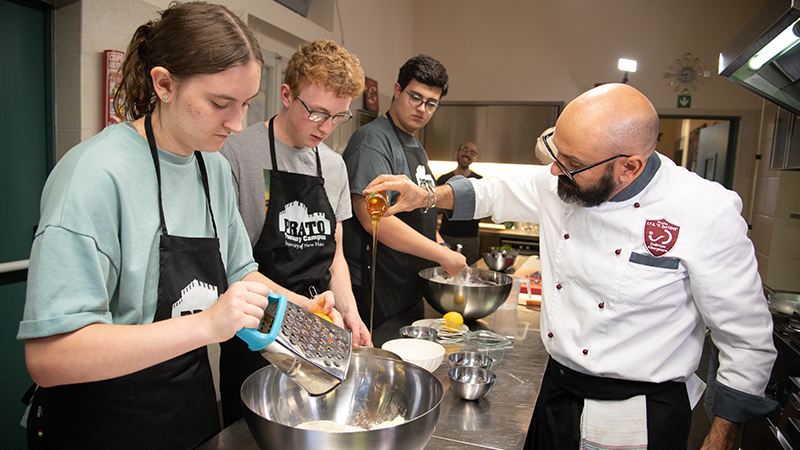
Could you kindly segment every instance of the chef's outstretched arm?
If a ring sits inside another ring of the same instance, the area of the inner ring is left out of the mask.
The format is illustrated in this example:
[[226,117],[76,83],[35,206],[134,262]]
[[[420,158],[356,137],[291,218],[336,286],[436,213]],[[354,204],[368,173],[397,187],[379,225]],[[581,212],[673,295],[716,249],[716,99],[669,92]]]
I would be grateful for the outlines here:
[[[404,175],[380,175],[371,182],[363,192],[365,196],[378,191],[395,191],[399,192],[399,196],[395,204],[388,209],[385,215],[390,216],[400,212],[405,212],[420,208],[425,208],[429,203],[429,194],[427,189],[416,184]],[[452,186],[445,184],[434,188],[436,192],[436,207],[442,209],[447,209],[452,210],[454,206],[454,198]]]
[[[413,255],[440,264],[448,275],[454,276],[467,266],[465,256],[444,246],[438,244],[436,240],[432,240],[420,233],[397,217],[392,217],[384,215],[380,222],[378,233],[378,238],[380,242],[396,251]],[[365,197],[355,193],[351,195],[354,213],[362,227],[371,235],[372,231],[371,219],[364,206]],[[403,212],[402,208],[395,212]]]

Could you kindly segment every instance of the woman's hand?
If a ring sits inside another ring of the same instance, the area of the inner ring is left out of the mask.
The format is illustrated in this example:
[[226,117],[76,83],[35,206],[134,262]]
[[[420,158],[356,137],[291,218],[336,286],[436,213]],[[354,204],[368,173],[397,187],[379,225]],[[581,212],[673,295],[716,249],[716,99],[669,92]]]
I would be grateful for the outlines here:
[[243,328],[257,328],[269,303],[267,296],[269,292],[268,287],[261,283],[246,281],[239,281],[230,286],[228,290],[210,307],[201,313],[207,317],[210,325],[210,329],[216,338],[217,342],[225,341],[233,337],[235,333]]

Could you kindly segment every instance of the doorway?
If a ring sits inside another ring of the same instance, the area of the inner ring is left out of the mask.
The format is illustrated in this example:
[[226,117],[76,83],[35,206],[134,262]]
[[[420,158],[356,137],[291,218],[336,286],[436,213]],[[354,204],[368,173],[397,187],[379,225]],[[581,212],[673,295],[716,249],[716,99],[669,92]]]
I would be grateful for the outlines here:
[[718,182],[732,191],[735,155],[739,125],[739,117],[660,116],[660,131],[656,151],[672,159],[676,164],[696,173],[700,176],[709,180]]
[[25,408],[20,399],[32,383],[26,368],[24,358],[24,343],[15,339],[23,309],[26,286],[27,266],[34,230],[39,218],[39,200],[47,174],[54,164],[53,65],[53,6],[40,1],[28,0],[0,0],[0,40],[5,44],[0,47],[0,123],[0,192],[0,265],[3,269],[0,273],[0,347],[4,361],[0,373],[3,384],[0,388],[0,403],[6,406],[0,409],[0,447],[11,449],[27,448],[25,430],[19,425]]

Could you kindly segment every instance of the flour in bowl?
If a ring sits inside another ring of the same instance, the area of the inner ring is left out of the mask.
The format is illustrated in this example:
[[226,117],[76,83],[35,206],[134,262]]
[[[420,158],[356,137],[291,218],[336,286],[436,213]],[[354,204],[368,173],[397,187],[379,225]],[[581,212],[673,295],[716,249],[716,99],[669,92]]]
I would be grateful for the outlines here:
[[404,417],[399,415],[391,420],[371,425],[367,428],[341,424],[333,421],[327,420],[311,421],[302,423],[296,426],[296,428],[308,430],[330,432],[348,432],[365,431],[393,427],[405,423]]
[[343,432],[364,431],[363,429],[358,427],[340,424],[336,422],[328,420],[322,420],[318,421],[311,421],[302,423],[296,426],[296,428],[308,430],[331,432]]
[[405,423],[405,419],[399,415],[392,420],[381,422],[383,423],[376,424],[370,427],[371,430],[377,429],[388,428],[396,426]]

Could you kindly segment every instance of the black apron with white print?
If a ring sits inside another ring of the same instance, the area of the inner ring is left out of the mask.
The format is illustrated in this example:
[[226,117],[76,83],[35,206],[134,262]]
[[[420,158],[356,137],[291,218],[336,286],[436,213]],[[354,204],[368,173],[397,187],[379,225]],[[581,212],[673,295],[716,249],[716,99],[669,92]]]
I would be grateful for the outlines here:
[[[271,163],[269,206],[261,233],[253,249],[254,258],[259,265],[259,271],[278,284],[298,294],[307,296],[312,285],[318,293],[327,290],[331,278],[330,269],[336,251],[335,230],[337,222],[325,189],[318,149],[314,148],[318,174],[314,176],[280,171],[277,164],[275,145],[273,116],[268,125]],[[248,376],[269,363],[257,352],[250,351],[242,339],[234,338],[222,344],[221,363],[221,391],[224,425],[229,425],[242,417],[239,388]]]
[[[32,402],[28,422],[28,448],[65,449],[193,449],[219,432],[220,428],[216,398],[206,346],[132,374],[102,381],[37,389]],[[206,169],[200,152],[195,153],[215,234],[213,238],[185,237],[168,235],[161,199],[161,177],[156,145],[149,115],[145,119],[145,128],[159,184],[159,207],[162,231],[160,242],[160,269],[157,306],[154,322],[201,311],[214,303],[227,288],[227,278],[221,255],[211,203]]]
[[[415,320],[423,318],[424,308],[421,286],[422,281],[418,274],[419,270],[436,265],[432,262],[412,255],[393,250],[379,242],[377,248],[377,267],[373,322],[373,344],[378,345],[396,334],[399,327],[411,323]],[[359,313],[369,327],[371,303],[371,287],[372,235],[359,226],[361,234],[361,291],[357,298]],[[405,146],[399,130],[388,113],[387,115],[396,137],[404,150],[408,168],[412,176],[412,180],[417,184],[435,186],[434,178],[428,164],[427,154],[423,148],[418,146],[410,147]],[[399,213],[395,216],[424,236],[432,240],[436,241],[437,209],[431,207],[426,214],[421,208],[406,212]],[[379,226],[378,234],[380,239],[381,231]]]

